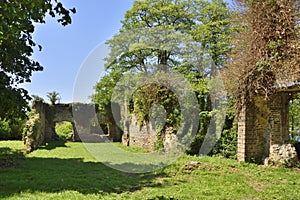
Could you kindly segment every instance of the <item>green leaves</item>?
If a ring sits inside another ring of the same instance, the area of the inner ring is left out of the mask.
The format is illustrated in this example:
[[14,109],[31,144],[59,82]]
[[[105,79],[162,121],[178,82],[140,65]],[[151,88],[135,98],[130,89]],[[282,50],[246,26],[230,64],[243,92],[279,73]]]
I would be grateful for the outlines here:
[[[217,74],[217,69],[222,68],[223,62],[227,59],[226,55],[230,50],[229,39],[232,31],[230,21],[230,12],[223,1],[219,0],[208,1],[204,0],[148,0],[140,1],[136,0],[132,9],[128,10],[123,21],[121,30],[111,39],[106,42],[112,50],[106,60],[106,66],[108,75],[103,77],[96,87],[96,93],[93,98],[94,102],[99,103],[99,108],[105,108],[110,102],[112,93],[116,85],[130,86],[135,84],[140,87],[132,87],[134,91],[126,100],[129,106],[128,110],[138,118],[140,125],[150,122],[149,111],[153,105],[160,105],[166,110],[166,126],[172,127],[176,132],[184,115],[186,122],[192,122],[195,118],[199,118],[198,108],[206,114],[201,117],[201,130],[195,130],[205,134],[211,117],[212,107],[209,92],[209,79]],[[146,74],[150,75],[153,82],[142,82],[139,78]],[[194,90],[189,92],[179,87],[187,83]],[[115,72],[120,73],[122,83],[113,78]],[[178,102],[186,97],[185,106],[182,110]],[[120,92],[123,96],[117,96],[123,101],[127,94]],[[177,72],[183,79],[174,77]],[[198,104],[188,100],[195,98]],[[164,84],[165,78],[172,83]],[[135,83],[141,81],[141,86]],[[172,88],[177,85],[176,90]]]
[[[29,82],[33,72],[43,70],[43,68],[38,62],[31,59],[33,52],[33,48],[36,44],[32,37],[34,30],[34,23],[45,23],[45,17],[48,12],[53,17],[60,16],[57,21],[65,26],[71,23],[70,11],[64,8],[61,2],[48,0],[23,0],[11,1],[6,0],[1,1],[0,12],[0,76],[1,77],[0,84],[0,102],[6,102],[7,99],[10,99],[10,103],[7,105],[0,108],[0,117],[19,112],[25,112],[27,102],[30,98],[24,89],[19,89],[18,86],[20,83]],[[71,9],[71,12],[75,13],[76,9]],[[42,46],[38,45],[40,51]]]
[[58,92],[54,91],[52,92],[47,93],[47,97],[53,106],[57,101],[61,100],[60,99],[60,94]]

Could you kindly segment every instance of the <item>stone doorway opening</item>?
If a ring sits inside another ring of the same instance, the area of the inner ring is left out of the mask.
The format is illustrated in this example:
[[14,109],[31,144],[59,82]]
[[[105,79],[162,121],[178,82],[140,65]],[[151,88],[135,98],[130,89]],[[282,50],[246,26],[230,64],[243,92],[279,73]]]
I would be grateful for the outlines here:
[[238,129],[238,161],[242,161],[268,164],[270,163],[288,165],[295,165],[298,161],[297,152],[291,141],[289,134],[289,103],[291,98],[291,94],[296,93],[293,91],[288,91],[285,89],[274,94],[267,100],[262,97],[257,97],[253,103],[244,106],[239,116]]
[[290,95],[289,108],[289,134],[291,139],[291,143],[295,146],[298,156],[299,159],[300,157],[300,93],[295,93],[297,94]]

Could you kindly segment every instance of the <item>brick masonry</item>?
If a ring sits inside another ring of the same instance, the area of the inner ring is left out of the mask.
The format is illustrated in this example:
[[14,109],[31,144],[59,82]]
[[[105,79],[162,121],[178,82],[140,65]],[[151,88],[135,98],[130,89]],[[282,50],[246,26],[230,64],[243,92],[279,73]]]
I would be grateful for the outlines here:
[[254,162],[259,163],[264,163],[266,160],[284,164],[291,162],[297,162],[297,154],[295,148],[290,144],[289,131],[289,122],[288,118],[289,110],[289,92],[279,92],[271,97],[269,101],[265,101],[262,97],[257,97],[254,103],[249,105],[245,105],[241,111],[238,124],[238,161]]

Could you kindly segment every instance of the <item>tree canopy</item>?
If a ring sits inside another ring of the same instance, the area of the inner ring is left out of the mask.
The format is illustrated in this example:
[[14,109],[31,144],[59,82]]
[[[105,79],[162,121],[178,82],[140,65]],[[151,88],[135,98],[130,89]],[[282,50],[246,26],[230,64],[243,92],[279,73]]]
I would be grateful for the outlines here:
[[[58,22],[65,26],[71,23],[71,14],[76,12],[75,8],[70,9],[66,9],[60,1],[56,0],[52,1],[53,0],[2,0],[0,4],[0,84],[0,100],[1,104],[0,111],[0,117],[7,117],[24,115],[27,106],[27,102],[30,98],[27,91],[19,86],[20,83],[29,82],[33,72],[43,70],[43,67],[36,61],[31,58],[36,44],[32,36],[35,28],[35,24],[40,23],[45,23],[45,19],[46,15],[56,18]],[[43,48],[39,45],[38,45],[39,51]]]
[[[208,84],[210,78],[217,75],[218,69],[222,68],[223,62],[227,59],[226,55],[231,49],[229,43],[230,35],[232,31],[230,19],[231,13],[225,2],[221,0],[214,0],[210,1],[202,0],[135,0],[132,8],[126,12],[121,28],[118,34],[114,35],[107,43],[112,50],[106,59],[106,68],[107,75],[102,78],[95,88],[94,102],[100,104],[99,108],[106,108],[111,99],[112,92],[124,74],[130,71],[131,73],[124,82],[124,75],[123,77],[124,87],[132,87],[132,82],[137,80],[145,74],[149,74],[154,82],[142,85],[130,96],[129,108],[130,112],[135,113],[139,118],[139,123],[148,123],[144,121],[149,120],[149,110],[153,104],[159,104],[163,106],[166,112],[166,125],[172,126],[176,129],[181,117],[182,111],[178,102],[179,95],[174,93],[172,86],[180,85],[180,80],[172,72],[178,73],[190,84],[195,95],[199,102],[199,105],[189,105],[197,107],[205,114],[201,123],[203,126],[200,131],[206,132],[206,127],[209,122],[211,107],[209,100],[209,93]],[[191,120],[194,116],[199,117],[199,113],[189,114]],[[166,79],[173,83],[169,85],[163,85]],[[183,90],[181,94],[186,94]]]

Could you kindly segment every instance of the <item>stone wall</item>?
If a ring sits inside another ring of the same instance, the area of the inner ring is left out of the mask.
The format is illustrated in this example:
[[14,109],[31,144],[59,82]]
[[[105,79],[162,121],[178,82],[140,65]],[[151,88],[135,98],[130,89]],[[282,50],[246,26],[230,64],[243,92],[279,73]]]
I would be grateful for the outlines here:
[[273,95],[269,101],[265,101],[262,97],[257,97],[253,104],[244,106],[244,107],[240,113],[238,125],[238,161],[243,161],[261,163],[265,162],[265,160],[274,162],[275,163],[293,163],[297,162],[297,154],[295,148],[290,143],[288,118],[289,108],[289,94],[286,92],[279,92]]
[[263,160],[263,157],[267,157],[268,153],[268,145],[269,141],[267,131],[268,133],[268,122],[263,118],[268,114],[267,111],[260,110],[261,105],[255,104],[257,105],[248,105],[244,106],[240,113],[239,117],[238,128],[238,161],[250,161],[259,162]]
[[151,123],[147,123],[143,125],[139,125],[138,122],[136,115],[132,115],[132,117],[125,120],[124,125],[124,131],[123,135],[122,140],[123,145],[130,146],[137,146],[149,151],[153,151],[154,149],[154,145],[157,141],[156,131],[152,124]]
[[173,127],[165,127],[165,129],[161,131],[161,139],[160,137],[159,139],[157,135],[157,131],[155,127],[155,122],[148,122],[141,125],[138,122],[138,117],[133,114],[126,120],[124,120],[124,130],[122,138],[122,141],[123,145],[128,146],[136,146],[144,149],[151,152],[158,149],[154,149],[157,143],[160,138],[162,144],[163,144],[163,151],[168,152],[172,152],[177,151],[178,146],[179,144],[178,139],[176,135],[173,131]]
[[[98,127],[98,120],[96,112],[97,108],[92,104],[75,103],[67,104],[60,104],[50,105],[41,101],[34,101],[32,106],[34,114],[29,120],[26,129],[25,143],[27,151],[32,151],[42,144],[51,141],[58,139],[57,135],[55,131],[55,127],[56,123],[66,121],[72,123],[73,127],[72,133],[69,139],[73,141],[81,141],[82,139],[86,142],[96,142],[103,141],[102,136],[106,137],[107,134],[102,133],[100,128],[95,128],[95,123]],[[119,134],[116,134],[116,123],[110,123],[109,119],[106,120],[109,125],[111,133],[108,133],[108,138],[113,141],[118,140],[120,141],[121,136]],[[106,117],[102,115],[102,120]]]

